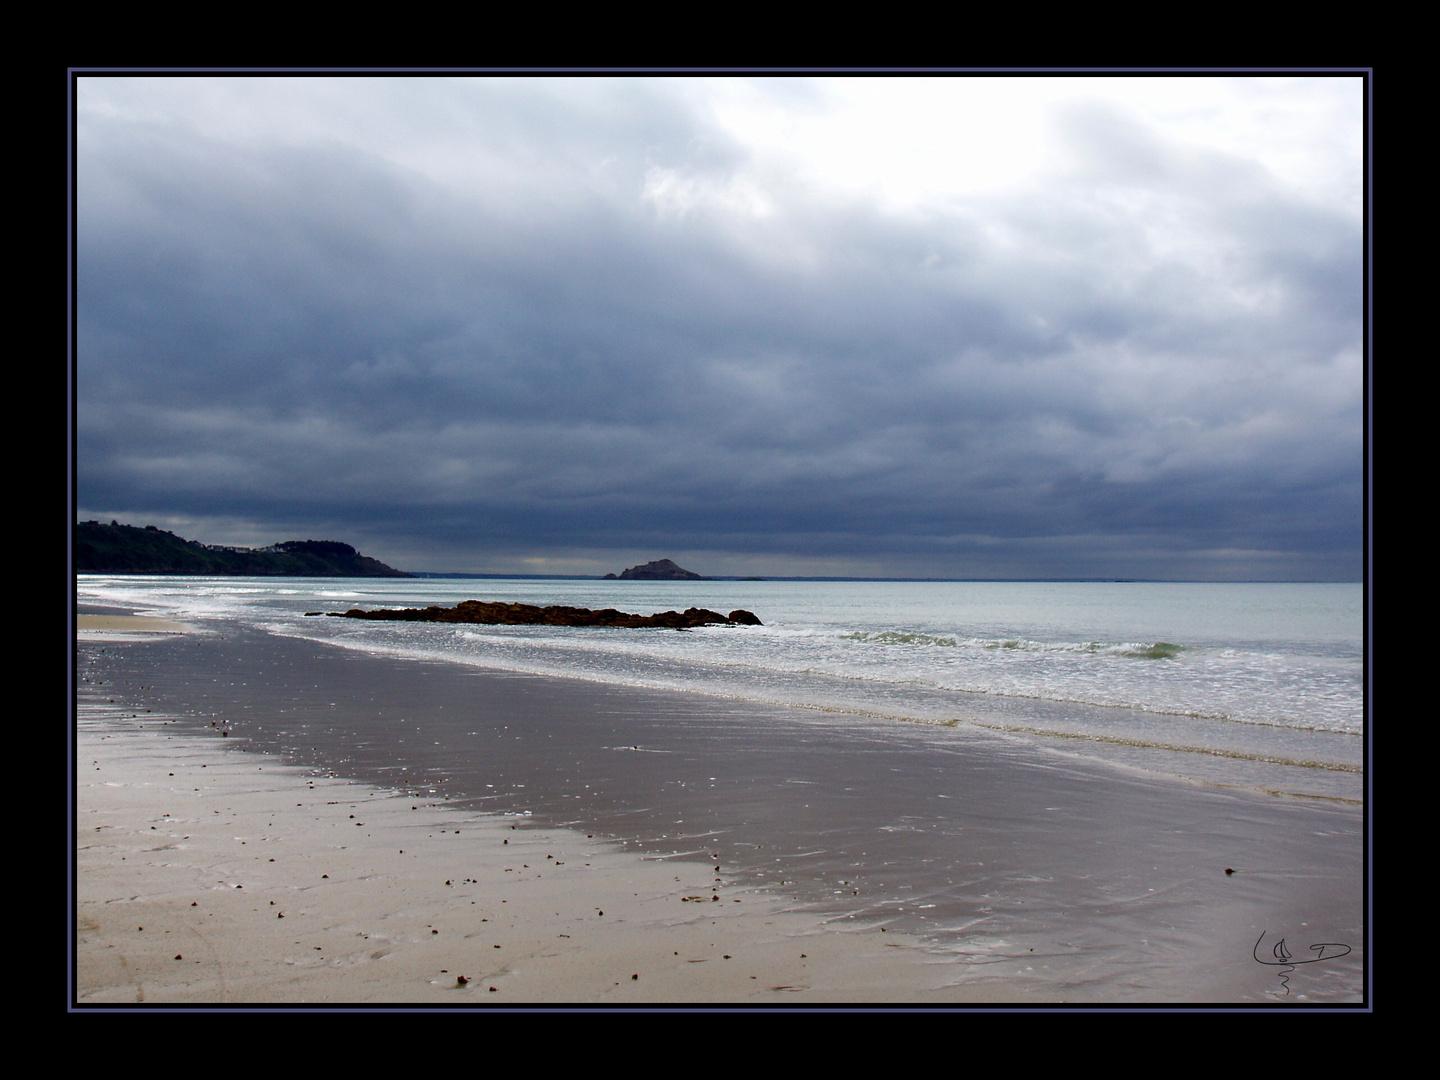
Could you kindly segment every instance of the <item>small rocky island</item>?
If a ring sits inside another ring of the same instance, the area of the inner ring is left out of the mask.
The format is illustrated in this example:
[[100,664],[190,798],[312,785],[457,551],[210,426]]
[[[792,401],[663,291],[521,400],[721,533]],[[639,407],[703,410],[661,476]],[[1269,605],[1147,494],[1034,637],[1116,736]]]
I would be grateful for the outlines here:
[[[634,628],[664,628],[684,630],[711,625],[763,625],[754,613],[741,609],[730,612],[728,616],[708,609],[690,608],[683,612],[667,611],[648,616],[626,613],[612,608],[597,610],[564,606],[539,607],[525,604],[469,600],[450,608],[431,606],[425,608],[360,610],[326,613],[335,617],[393,621],[415,621],[500,625],[531,625]],[[311,617],[321,612],[307,612]]]
[[654,561],[624,570],[618,577],[613,573],[609,573],[604,576],[604,580],[708,580],[702,576],[682,568],[668,558]]

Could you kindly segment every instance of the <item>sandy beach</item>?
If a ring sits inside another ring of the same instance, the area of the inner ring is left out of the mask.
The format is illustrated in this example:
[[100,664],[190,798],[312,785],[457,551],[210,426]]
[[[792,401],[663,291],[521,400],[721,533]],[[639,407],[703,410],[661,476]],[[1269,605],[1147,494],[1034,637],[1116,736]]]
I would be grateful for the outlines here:
[[80,903],[76,922],[79,1003],[580,1003],[987,1000],[983,990],[957,994],[901,934],[828,932],[821,919],[793,912],[756,890],[724,886],[702,863],[641,860],[568,830],[511,828],[496,820],[417,805],[357,784],[307,777],[280,764],[258,765],[198,741],[111,725],[81,736],[82,806],[77,832]]
[[[573,830],[546,828],[414,801],[362,784],[327,778],[193,734],[171,734],[174,717],[138,714],[103,697],[104,687],[85,692],[77,740],[77,1002],[82,1003],[428,1003],[441,1004],[592,1003],[596,1004],[995,1001],[1007,996],[999,986],[946,987],[944,972],[904,935],[871,927],[840,931],[760,890],[729,885],[709,862],[645,859]],[[95,641],[134,642],[144,633],[184,632],[167,620],[81,615]]]
[[[938,745],[928,733],[838,738],[816,718],[708,700],[379,658],[273,635],[200,633],[83,616],[77,641],[75,1002],[81,1006],[132,1003],[728,1004],[1149,1002],[1358,1002],[1364,975],[1359,809],[1203,788],[1105,769],[985,734]],[[1291,973],[1283,984],[1262,960],[1267,935],[1344,944],[1349,952]]]
[[132,615],[83,613],[76,616],[77,634],[80,638],[90,637],[108,641],[125,640],[143,640],[145,635],[186,633],[193,631],[193,627],[181,622],[162,618]]

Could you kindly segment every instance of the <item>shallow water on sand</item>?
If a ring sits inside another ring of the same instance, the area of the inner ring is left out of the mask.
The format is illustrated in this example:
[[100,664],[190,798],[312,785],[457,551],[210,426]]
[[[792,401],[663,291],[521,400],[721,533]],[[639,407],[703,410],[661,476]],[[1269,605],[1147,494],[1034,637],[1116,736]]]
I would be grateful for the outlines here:
[[[984,729],[1119,765],[1216,784],[1356,802],[1363,798],[1364,721],[1363,597],[1360,585],[1302,584],[706,581],[700,582],[622,582],[587,579],[299,579],[151,578],[85,575],[77,583],[80,600],[193,620],[234,619],[281,634],[311,638],[378,654],[578,678],[609,685],[697,691],[756,704],[795,706],[828,713],[838,724],[889,721],[896,736],[908,726]],[[693,606],[756,611],[765,626],[674,631],[378,623],[304,617],[304,611],[452,604],[468,598],[610,607],[642,613]]]

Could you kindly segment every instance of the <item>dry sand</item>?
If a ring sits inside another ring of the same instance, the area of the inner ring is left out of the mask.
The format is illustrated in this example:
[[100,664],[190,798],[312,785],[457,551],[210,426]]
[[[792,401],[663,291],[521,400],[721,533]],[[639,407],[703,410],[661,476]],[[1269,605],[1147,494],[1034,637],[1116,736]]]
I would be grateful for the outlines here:
[[194,628],[187,624],[168,619],[144,616],[89,614],[77,614],[77,635],[84,637],[97,637],[112,640],[127,640],[136,635],[159,633],[183,633],[192,632]]
[[[82,695],[76,745],[76,999],[78,1003],[423,1003],[488,1007],[498,1004],[573,1002],[603,1004],[1005,1001],[1003,985],[946,986],[947,968],[905,936],[872,926],[840,929],[763,892],[729,885],[710,863],[642,858],[570,830],[532,827],[521,820],[463,813],[296,769],[214,737],[174,734],[165,716],[129,714],[94,691]],[[120,635],[159,629],[112,617],[101,630]]]

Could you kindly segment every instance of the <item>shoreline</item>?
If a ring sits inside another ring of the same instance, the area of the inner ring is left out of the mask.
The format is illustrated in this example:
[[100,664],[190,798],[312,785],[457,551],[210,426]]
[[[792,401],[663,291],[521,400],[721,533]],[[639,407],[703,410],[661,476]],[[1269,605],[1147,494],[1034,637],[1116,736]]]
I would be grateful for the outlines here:
[[[529,972],[545,967],[554,950],[557,984],[538,976],[506,1001],[623,1000],[633,1004],[781,1002],[1198,1003],[1364,1001],[1361,814],[1353,808],[1317,807],[1135,776],[985,734],[848,730],[794,710],[753,708],[682,692],[640,692],[428,662],[394,660],[228,626],[197,635],[128,635],[120,649],[77,640],[85,670],[126,687],[110,710],[135,711],[131,766],[155,773],[171,746],[203,750],[207,784],[232,767],[277,784],[285,765],[305,792],[256,806],[271,831],[310,835],[310,863],[327,822],[312,814],[310,785],[347,784],[369,827],[403,802],[398,818],[477,836],[499,821],[508,855],[522,836],[549,836],[532,865],[436,867],[405,905],[442,903],[458,885],[434,897],[435,880],[518,883],[540,863],[587,866],[587,888],[604,890],[660,869],[630,896],[651,906],[617,920],[624,889],[589,923],[561,904],[530,932]],[[1302,971],[1282,998],[1270,970],[1250,956],[1257,935],[1277,929],[1355,943],[1353,957]],[[665,940],[680,974],[641,976],[630,989],[588,984],[585,997],[555,997],[582,957],[653,955],[648,942]],[[759,944],[769,966],[737,985],[716,981],[691,922]],[[85,847],[81,879],[137,873],[119,849],[103,856],[83,825],[87,802],[116,794],[90,785],[82,767],[77,841]],[[155,801],[129,826],[134,844],[155,838],[175,809]],[[402,1001],[455,988],[430,985],[421,992],[408,976],[366,1000]],[[698,916],[689,895],[720,895],[703,906],[726,917]],[[388,881],[414,863],[416,848],[396,868],[366,871]],[[248,1000],[285,1000],[286,980]],[[147,881],[174,878],[158,857]],[[166,768],[149,782],[177,783],[181,770]],[[133,927],[106,944],[133,949]],[[273,955],[283,942],[266,939],[253,953]],[[552,871],[538,896],[560,886]],[[307,902],[321,894],[289,883]],[[373,967],[351,950],[350,967]],[[170,857],[196,870],[198,856]],[[332,910],[330,924],[355,924]]]

